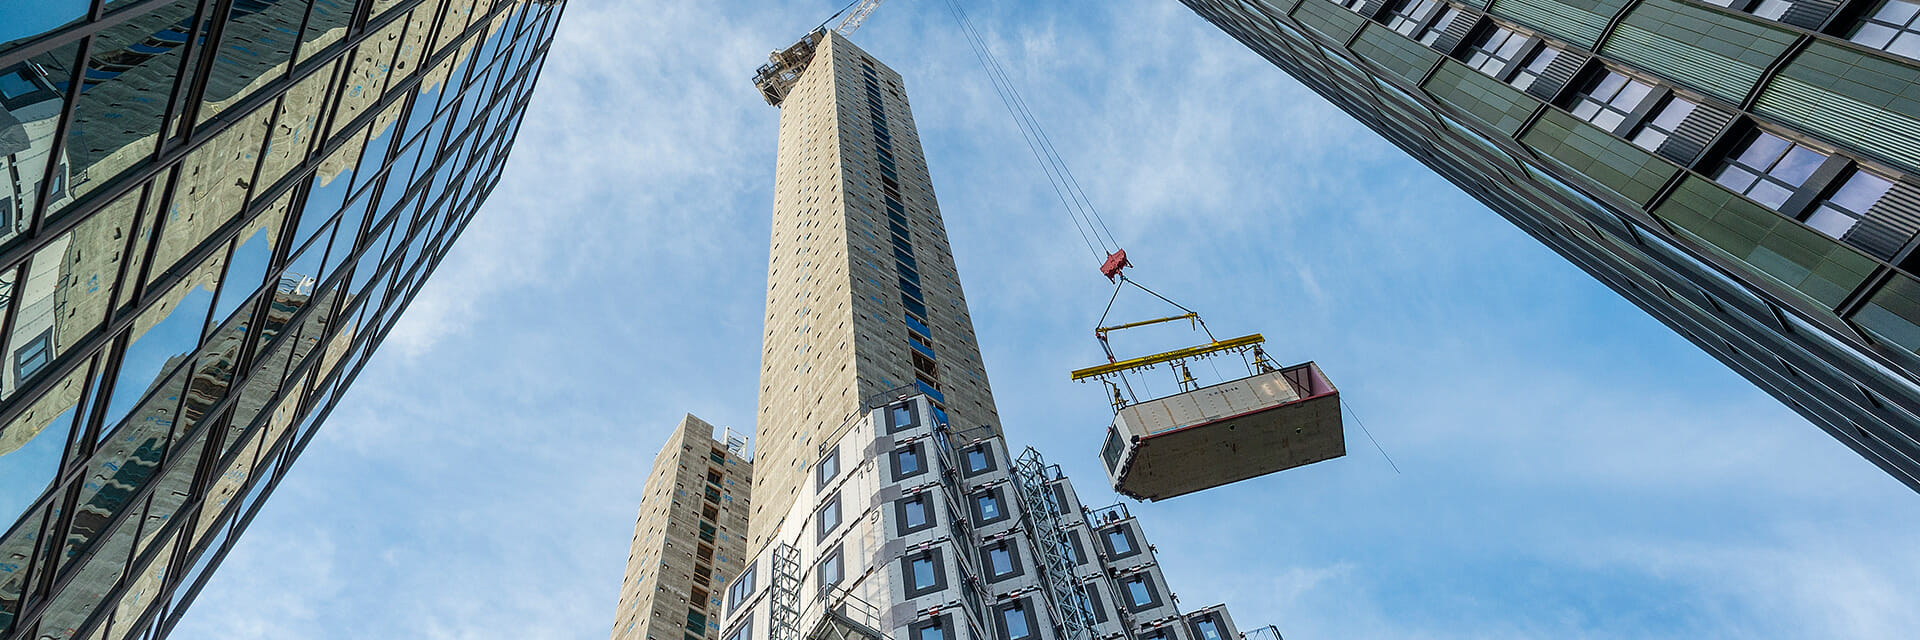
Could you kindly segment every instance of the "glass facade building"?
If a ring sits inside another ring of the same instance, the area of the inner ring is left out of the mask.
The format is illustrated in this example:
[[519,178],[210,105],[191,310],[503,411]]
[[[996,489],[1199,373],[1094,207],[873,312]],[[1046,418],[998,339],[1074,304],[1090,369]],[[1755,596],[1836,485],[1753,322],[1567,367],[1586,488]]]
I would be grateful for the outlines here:
[[151,638],[165,636],[497,181],[563,6],[543,0],[0,0],[0,400],[0,509],[9,519],[0,542],[0,638]]
[[1920,4],[1902,0],[1185,0],[1186,5],[1705,350],[1910,487],[1920,488],[1920,206]]

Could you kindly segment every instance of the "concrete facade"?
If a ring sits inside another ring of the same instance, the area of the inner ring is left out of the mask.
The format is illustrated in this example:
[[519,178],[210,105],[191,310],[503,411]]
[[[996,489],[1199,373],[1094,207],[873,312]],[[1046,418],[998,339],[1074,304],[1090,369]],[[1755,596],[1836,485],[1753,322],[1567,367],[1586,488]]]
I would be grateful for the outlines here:
[[736,575],[747,550],[743,534],[747,527],[752,464],[741,452],[714,438],[714,426],[687,414],[659,452],[644,486],[611,640],[700,640],[717,636],[721,586]]
[[830,30],[781,108],[757,430],[755,509],[768,517],[755,517],[748,534],[753,548],[767,541],[785,508],[797,499],[820,446],[862,409],[862,400],[898,387],[925,388],[956,425],[999,427],[968,312],[900,76]]

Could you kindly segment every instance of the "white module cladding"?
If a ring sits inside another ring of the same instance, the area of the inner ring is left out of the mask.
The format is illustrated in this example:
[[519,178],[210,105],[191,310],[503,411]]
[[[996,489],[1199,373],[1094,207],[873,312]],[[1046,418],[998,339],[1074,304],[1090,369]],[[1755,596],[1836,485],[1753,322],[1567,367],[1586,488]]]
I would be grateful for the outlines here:
[[[954,431],[940,421],[928,396],[914,394],[855,417],[840,439],[821,448],[810,480],[769,541],[725,590],[723,640],[845,640],[886,637],[892,640],[1069,640],[1076,625],[1064,624],[1080,602],[1086,619],[1084,640],[1232,640],[1240,636],[1222,605],[1182,614],[1138,522],[1121,505],[1091,510],[1082,507],[1070,482],[1051,467],[1043,474],[1014,473],[1023,456],[1010,455],[1002,438],[988,430]],[[1035,523],[1057,522],[1059,535],[1049,535]],[[1060,561],[1049,569],[1047,553],[1059,553]],[[1028,479],[1034,489],[1023,494],[1021,482]]]

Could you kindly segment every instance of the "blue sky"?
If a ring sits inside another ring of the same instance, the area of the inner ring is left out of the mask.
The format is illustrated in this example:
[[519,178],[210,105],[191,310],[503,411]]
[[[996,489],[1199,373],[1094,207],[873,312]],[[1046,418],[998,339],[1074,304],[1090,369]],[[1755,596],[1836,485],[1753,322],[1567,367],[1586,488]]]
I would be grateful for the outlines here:
[[[1920,624],[1920,498],[1174,1],[975,2],[975,19],[1135,263],[1140,280],[1202,311],[1219,334],[1265,333],[1278,360],[1317,360],[1401,469],[1397,474],[1350,425],[1349,457],[1171,501],[1130,507],[1145,523],[1183,606],[1228,602],[1242,628],[1275,623],[1288,638],[1908,638]],[[647,465],[683,412],[746,431],[753,420],[778,111],[761,102],[749,78],[768,50],[788,44],[841,2],[572,2],[502,184],[190,612],[177,638],[602,638],[608,633]],[[1109,499],[1094,456],[1108,413],[1099,388],[1067,382],[1066,371],[1100,359],[1089,332],[1109,292],[941,3],[897,1],[883,6],[853,40],[904,75],[1009,441],[1039,447],[1068,470],[1090,504]]]

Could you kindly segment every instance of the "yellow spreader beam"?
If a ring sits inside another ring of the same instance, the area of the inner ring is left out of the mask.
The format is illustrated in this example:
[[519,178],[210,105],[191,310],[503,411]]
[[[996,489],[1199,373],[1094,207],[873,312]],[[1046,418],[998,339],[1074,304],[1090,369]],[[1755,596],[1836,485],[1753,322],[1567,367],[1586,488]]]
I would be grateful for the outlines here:
[[1198,320],[1199,316],[1191,312],[1186,314],[1124,324],[1114,326],[1100,327],[1096,329],[1096,335],[1103,335],[1109,332],[1113,331],[1187,319]]
[[1247,347],[1264,342],[1262,334],[1253,334],[1246,336],[1219,341],[1208,344],[1125,360],[1103,365],[1072,371],[1071,378],[1078,381],[1146,367],[1152,365]]

